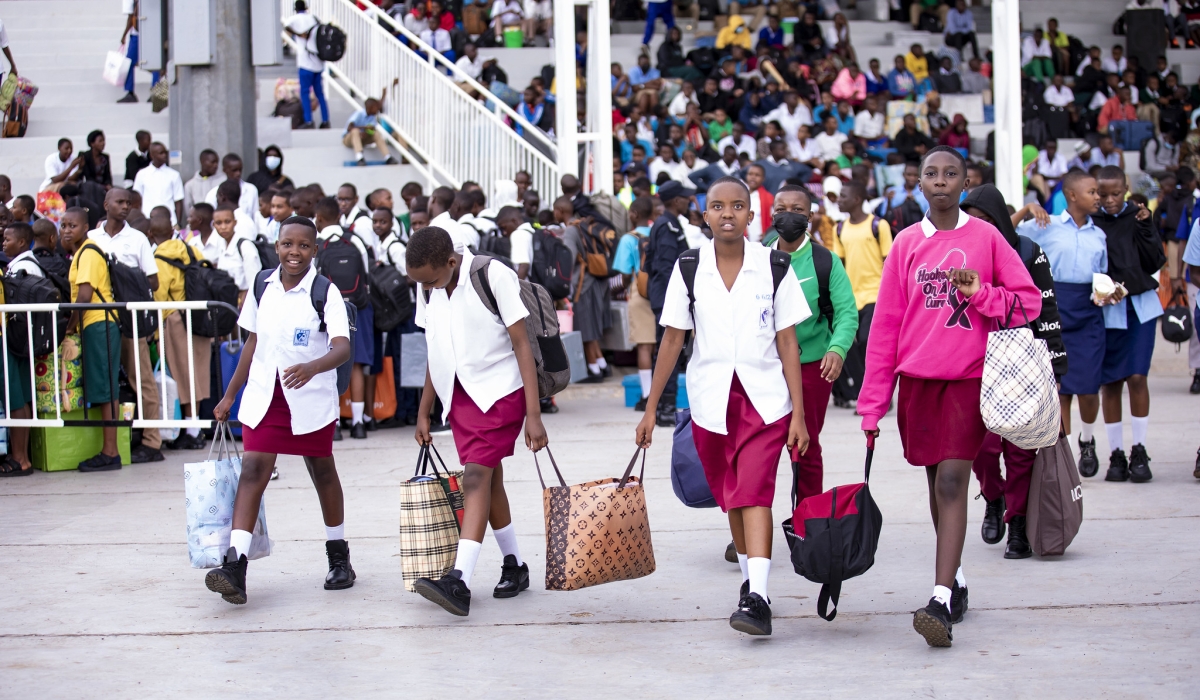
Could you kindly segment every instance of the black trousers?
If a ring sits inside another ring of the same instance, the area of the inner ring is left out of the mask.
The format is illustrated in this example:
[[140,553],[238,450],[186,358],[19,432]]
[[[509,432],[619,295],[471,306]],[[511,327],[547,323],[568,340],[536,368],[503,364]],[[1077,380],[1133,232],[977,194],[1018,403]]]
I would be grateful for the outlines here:
[[946,33],[944,38],[945,45],[955,48],[959,50],[961,59],[965,62],[966,58],[964,49],[967,44],[970,44],[976,58],[982,58],[980,54],[975,32],[968,32],[964,33]]
[[842,372],[833,385],[833,394],[836,398],[847,401],[852,400],[857,400],[865,372],[865,358],[868,337],[875,307],[874,303],[865,306],[859,312],[859,327],[854,342],[848,350]]

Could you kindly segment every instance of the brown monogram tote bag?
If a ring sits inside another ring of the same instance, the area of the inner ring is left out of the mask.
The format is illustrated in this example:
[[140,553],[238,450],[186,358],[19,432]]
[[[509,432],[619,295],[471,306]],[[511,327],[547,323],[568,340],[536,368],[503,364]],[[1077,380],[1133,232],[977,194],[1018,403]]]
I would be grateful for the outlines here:
[[[546,488],[535,453],[535,465],[542,483],[547,535],[546,570],[546,589],[568,591],[610,582],[644,577],[654,572],[656,568],[643,486],[645,451],[639,448],[620,479],[610,478],[567,486],[548,448],[547,453],[560,485]],[[642,461],[641,473],[636,477],[630,476],[640,454]]]

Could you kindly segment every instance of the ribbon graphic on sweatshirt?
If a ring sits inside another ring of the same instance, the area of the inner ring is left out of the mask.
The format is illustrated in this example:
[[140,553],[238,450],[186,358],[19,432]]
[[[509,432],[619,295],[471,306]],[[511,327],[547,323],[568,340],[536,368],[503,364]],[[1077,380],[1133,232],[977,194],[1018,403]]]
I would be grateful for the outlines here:
[[915,280],[925,297],[925,309],[940,310],[948,306],[952,310],[945,324],[946,328],[962,328],[970,331],[972,327],[967,311],[970,303],[949,283],[948,272],[966,267],[966,255],[961,249],[955,248],[947,252],[941,261],[932,270],[923,262],[915,271]]

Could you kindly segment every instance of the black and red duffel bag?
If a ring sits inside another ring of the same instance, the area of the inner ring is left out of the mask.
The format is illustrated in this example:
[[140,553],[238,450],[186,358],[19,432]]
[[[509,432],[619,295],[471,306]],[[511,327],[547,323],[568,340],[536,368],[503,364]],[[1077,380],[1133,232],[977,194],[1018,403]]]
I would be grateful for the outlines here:
[[[823,620],[832,621],[836,616],[842,581],[866,573],[873,565],[882,525],[882,516],[870,494],[868,484],[875,438],[869,436],[863,483],[839,486],[795,504],[797,464],[793,461],[793,517],[782,524],[795,570],[799,575],[822,585],[818,600],[818,613]],[[832,600],[833,610],[828,609]]]

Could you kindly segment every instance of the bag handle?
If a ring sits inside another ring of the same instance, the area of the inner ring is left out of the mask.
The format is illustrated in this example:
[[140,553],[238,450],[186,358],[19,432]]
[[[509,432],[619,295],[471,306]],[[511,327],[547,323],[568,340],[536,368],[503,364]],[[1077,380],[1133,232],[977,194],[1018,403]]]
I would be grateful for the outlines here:
[[639,446],[636,450],[626,470],[617,487],[618,490],[624,488],[631,475],[633,469],[640,453],[642,458],[641,469],[639,476],[639,485],[644,485],[644,470],[646,454],[646,449]]
[[[448,477],[449,471],[440,455],[434,446],[431,442],[429,445],[422,445],[418,456],[417,465],[414,477],[427,474],[427,468],[432,467],[435,476],[442,478],[444,473]],[[440,472],[433,460],[434,455],[442,467]]]
[[1012,317],[1018,305],[1019,305],[1024,319],[1024,325],[1028,325],[1030,322],[1027,313],[1019,296],[1014,294],[1014,299],[1007,314],[1005,322],[1000,326],[1004,330],[1009,330],[1012,326]]
[[[547,445],[544,449],[546,450],[553,468],[559,480],[561,486],[566,488],[567,486],[556,463],[551,451]],[[547,488],[544,482],[537,457],[537,452],[534,452],[535,465],[543,491]],[[631,462],[630,469],[633,467]]]
[[869,483],[869,479],[873,458],[876,436],[872,435],[867,435],[867,449],[864,472],[864,483]]
[[[818,615],[823,619],[827,621],[833,621],[837,614],[837,605],[840,597],[841,585],[841,580],[836,583],[827,583],[822,585],[817,602],[817,607]],[[832,602],[833,606],[832,612],[829,611],[829,603]]]

